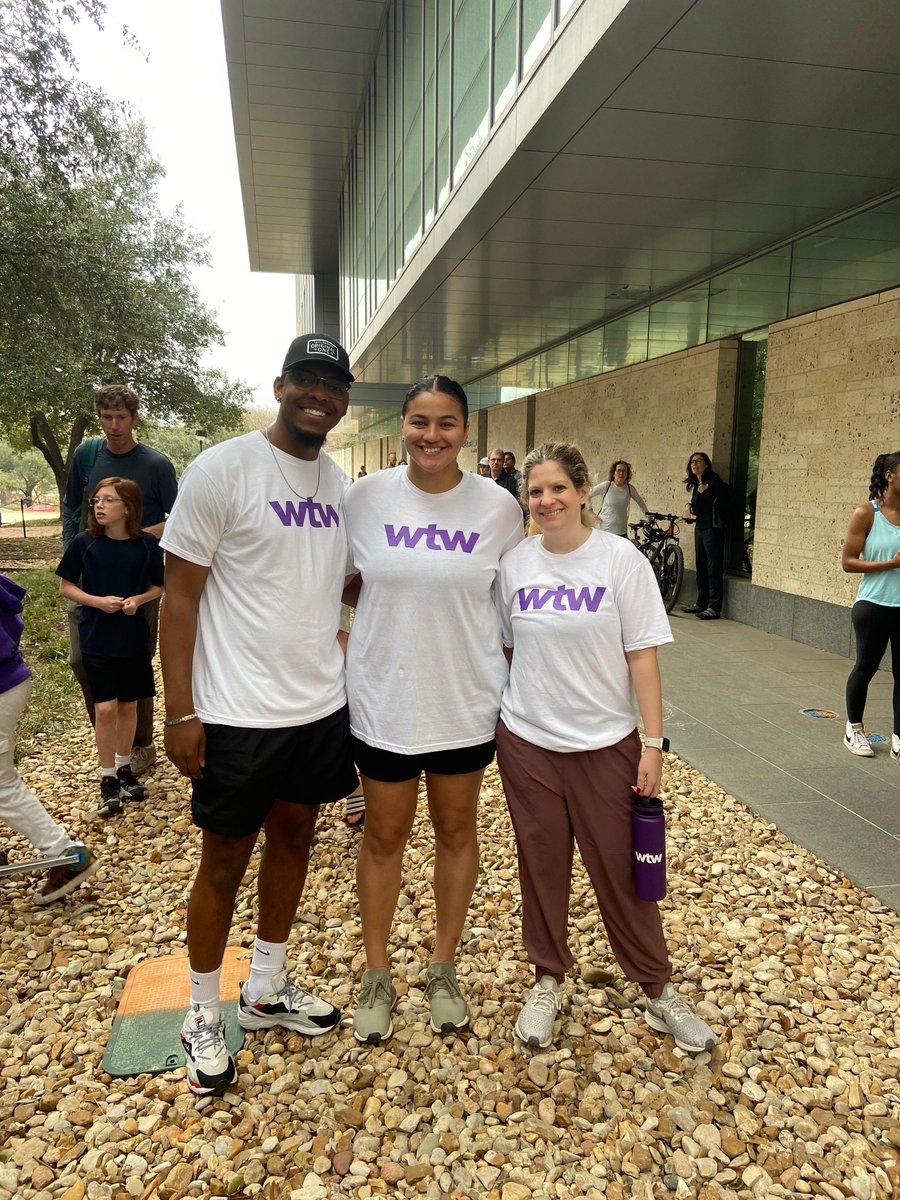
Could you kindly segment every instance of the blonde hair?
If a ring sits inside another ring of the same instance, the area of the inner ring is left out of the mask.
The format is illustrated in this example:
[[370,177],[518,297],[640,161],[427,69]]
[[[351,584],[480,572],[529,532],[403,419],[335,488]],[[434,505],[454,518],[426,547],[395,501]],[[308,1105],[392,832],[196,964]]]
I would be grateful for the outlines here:
[[[528,453],[523,465],[520,487],[522,497],[527,503],[528,481],[531,470],[537,465],[550,462],[557,463],[565,473],[576,490],[591,486],[590,475],[584,458],[580,450],[573,444],[558,442],[545,442]],[[581,524],[590,529],[600,528],[599,521],[584,503],[581,508]],[[542,532],[538,524],[531,517],[527,536],[532,536]]]

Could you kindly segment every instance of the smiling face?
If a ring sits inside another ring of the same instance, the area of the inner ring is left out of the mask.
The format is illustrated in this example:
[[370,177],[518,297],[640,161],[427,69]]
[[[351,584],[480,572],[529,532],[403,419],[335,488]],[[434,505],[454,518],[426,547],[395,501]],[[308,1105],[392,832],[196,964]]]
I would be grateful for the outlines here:
[[571,479],[560,463],[550,460],[534,464],[528,475],[527,493],[530,516],[545,533],[563,534],[571,532],[581,525],[581,512],[589,493],[589,487],[576,488]]
[[306,370],[305,364],[301,364],[302,373],[316,377],[312,386],[298,386],[290,370],[274,381],[274,394],[279,403],[279,413],[272,430],[271,439],[278,448],[299,458],[314,459],[330,431],[336,426],[346,413],[349,401],[349,391],[340,395],[332,394],[323,381],[327,380],[344,381],[343,373],[337,368],[325,363],[315,362]]
[[458,476],[457,457],[467,438],[469,424],[464,418],[462,408],[457,399],[443,392],[425,391],[408,400],[402,424],[402,432],[408,459],[408,472],[411,483],[426,489],[443,475],[455,482]]

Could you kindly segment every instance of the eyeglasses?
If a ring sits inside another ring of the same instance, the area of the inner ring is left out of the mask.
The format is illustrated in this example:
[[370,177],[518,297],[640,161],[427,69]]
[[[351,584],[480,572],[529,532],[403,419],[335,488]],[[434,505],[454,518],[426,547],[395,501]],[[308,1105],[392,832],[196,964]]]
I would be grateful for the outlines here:
[[349,384],[340,380],[323,377],[311,371],[290,369],[287,373],[292,383],[301,391],[305,392],[313,390],[318,384],[332,397],[342,399],[348,395],[350,388]]
[[110,504],[120,503],[124,502],[118,497],[95,497],[90,497],[89,504],[92,508],[99,507],[104,507]]

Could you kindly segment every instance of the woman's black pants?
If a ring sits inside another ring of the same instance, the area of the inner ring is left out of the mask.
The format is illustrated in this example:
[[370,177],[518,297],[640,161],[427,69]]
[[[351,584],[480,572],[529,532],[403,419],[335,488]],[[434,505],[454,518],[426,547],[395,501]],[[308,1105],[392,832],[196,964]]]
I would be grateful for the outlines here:
[[720,614],[723,606],[724,532],[723,528],[706,528],[702,529],[695,527],[695,547],[697,590],[697,604],[703,609],[709,608]]

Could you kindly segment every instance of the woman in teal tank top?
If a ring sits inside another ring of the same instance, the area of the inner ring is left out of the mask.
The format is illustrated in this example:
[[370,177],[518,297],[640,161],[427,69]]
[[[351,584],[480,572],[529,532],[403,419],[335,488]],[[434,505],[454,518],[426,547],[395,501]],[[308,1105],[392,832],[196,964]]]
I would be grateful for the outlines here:
[[869,685],[890,643],[893,675],[893,724],[890,754],[893,761],[900,763],[900,455],[900,451],[879,456],[873,465],[869,503],[854,510],[842,548],[842,567],[845,572],[862,574],[862,578],[852,610],[852,621],[856,639],[857,659],[846,688],[847,721],[844,744],[850,752],[862,757],[874,757],[874,752],[863,730],[863,717]]

